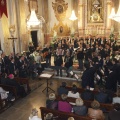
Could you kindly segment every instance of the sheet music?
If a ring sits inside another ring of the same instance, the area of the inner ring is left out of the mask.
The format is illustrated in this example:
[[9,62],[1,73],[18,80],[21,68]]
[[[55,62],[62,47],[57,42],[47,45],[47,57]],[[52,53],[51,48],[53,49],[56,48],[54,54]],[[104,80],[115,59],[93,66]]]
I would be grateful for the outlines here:
[[76,105],[76,103],[70,102],[68,102],[72,105]]
[[53,75],[47,73],[44,73],[39,76],[41,77],[49,78]]
[[70,74],[73,75],[74,74],[73,71],[70,71]]
[[80,78],[76,75],[78,74],[76,74],[74,75],[77,80]]
[[94,89],[95,88],[91,88],[90,86],[90,90],[93,91]]

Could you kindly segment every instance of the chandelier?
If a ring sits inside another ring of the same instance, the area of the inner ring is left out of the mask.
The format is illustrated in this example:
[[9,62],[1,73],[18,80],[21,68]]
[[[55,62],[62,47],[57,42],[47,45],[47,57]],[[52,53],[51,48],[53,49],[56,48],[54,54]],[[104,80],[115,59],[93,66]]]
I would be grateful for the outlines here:
[[30,26],[35,26],[40,24],[40,22],[37,17],[34,9],[33,10],[32,8],[31,13],[29,20],[27,21],[27,25]]
[[77,18],[75,14],[74,10],[72,10],[72,13],[69,19],[73,21],[77,19]]
[[109,14],[109,19],[113,19],[114,20],[115,13],[115,9],[113,8],[112,8],[110,16]]
[[113,17],[113,19],[118,22],[120,22],[120,5],[117,12]]

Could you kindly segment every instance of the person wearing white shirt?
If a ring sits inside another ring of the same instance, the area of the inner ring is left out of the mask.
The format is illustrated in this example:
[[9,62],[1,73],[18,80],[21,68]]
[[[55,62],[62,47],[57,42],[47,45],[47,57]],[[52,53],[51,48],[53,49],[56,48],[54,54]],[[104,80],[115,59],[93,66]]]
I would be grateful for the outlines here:
[[120,103],[120,97],[116,96],[118,97],[114,97],[113,100],[113,104],[118,103]]
[[38,117],[38,112],[36,108],[34,108],[34,110],[33,108],[29,117],[29,120],[42,120],[42,119]]
[[77,93],[77,86],[75,85],[73,85],[72,90],[68,92],[68,97],[79,98],[80,98],[80,95],[78,91]]

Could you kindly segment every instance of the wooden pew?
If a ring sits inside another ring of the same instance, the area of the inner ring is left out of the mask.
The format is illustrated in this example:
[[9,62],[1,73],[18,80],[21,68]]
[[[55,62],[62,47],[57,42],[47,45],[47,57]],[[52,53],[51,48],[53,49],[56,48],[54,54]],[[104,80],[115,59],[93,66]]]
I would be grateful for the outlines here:
[[91,120],[93,119],[87,116],[80,116],[73,113],[68,113],[56,110],[48,109],[44,107],[40,107],[40,109],[42,120],[45,120],[45,118],[44,118],[46,114],[51,113],[54,115],[55,119],[56,120],[68,120],[69,117],[74,117],[75,120]]
[[7,99],[2,100],[0,95],[0,113],[2,113],[7,107],[8,109],[8,103]]
[[27,92],[29,92],[30,91],[29,80],[28,78],[23,78],[15,77],[15,80],[22,85],[25,84],[27,85]]
[[[86,90],[82,88],[77,88],[77,91],[80,93],[84,92]],[[91,91],[94,93],[92,94],[96,94],[100,91],[96,90]],[[72,90],[72,87],[67,86],[66,88],[70,91]],[[113,95],[113,97],[116,97],[117,96],[114,92]]]
[[14,94],[15,98],[16,99],[20,97],[18,96],[17,93],[16,87],[13,86],[0,84],[0,88],[1,87],[6,91],[8,91]]
[[[114,109],[113,104],[110,104],[100,103],[100,109],[105,110],[104,112],[109,112]],[[91,107],[91,105],[92,101],[84,100],[83,100],[85,105],[89,108]],[[77,98],[68,97],[67,100],[68,102],[75,103],[76,99]],[[56,100],[60,101],[62,99],[60,98],[62,97],[58,96],[57,95]]]
[[[0,88],[1,87],[6,91],[12,92],[14,94],[15,98],[15,100],[18,98],[17,93],[17,91],[15,87],[13,86],[6,85],[0,84]],[[1,99],[1,94],[0,97],[0,113],[1,113],[5,110],[10,107],[8,103],[7,99]]]

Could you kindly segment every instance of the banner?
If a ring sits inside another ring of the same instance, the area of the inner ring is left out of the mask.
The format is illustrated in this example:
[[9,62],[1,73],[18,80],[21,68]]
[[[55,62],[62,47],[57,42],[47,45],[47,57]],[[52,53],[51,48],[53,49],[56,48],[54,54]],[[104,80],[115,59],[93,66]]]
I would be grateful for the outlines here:
[[7,18],[7,7],[6,3],[7,5],[6,0],[0,0],[0,19],[2,17],[3,13],[6,15]]

